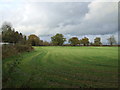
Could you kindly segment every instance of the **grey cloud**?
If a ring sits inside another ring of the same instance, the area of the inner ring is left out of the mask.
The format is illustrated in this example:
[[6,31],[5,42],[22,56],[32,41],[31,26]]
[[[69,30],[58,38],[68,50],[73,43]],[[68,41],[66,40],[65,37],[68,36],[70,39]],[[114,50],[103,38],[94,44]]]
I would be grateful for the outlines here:
[[[90,3],[89,6],[89,12],[82,18],[81,23],[71,24],[73,25],[68,24],[67,26],[63,26],[55,28],[55,31],[60,31],[61,29],[61,32],[66,33],[64,34],[70,33],[74,35],[79,35],[94,34],[98,35],[96,34],[107,34],[115,32],[119,31],[118,30],[118,24],[117,26],[118,21],[116,20],[118,20],[117,3]],[[77,18],[79,19],[79,15]]]
[[1,21],[9,21],[12,23],[16,30],[28,35],[32,33],[32,34],[36,34],[40,36],[43,39],[48,40],[48,37],[50,40],[50,36],[54,35],[57,33],[61,33],[65,35],[67,37],[72,36],[76,36],[80,37],[85,35],[90,36],[91,39],[93,37],[89,35],[97,36],[95,35],[100,35],[104,36],[105,35],[109,35],[118,31],[118,25],[117,27],[118,19],[118,7],[118,3],[108,2],[101,2],[103,3],[97,2],[71,2],[67,3],[63,2],[48,2],[26,3],[19,3],[15,2],[17,3],[4,3],[0,4],[0,17]]

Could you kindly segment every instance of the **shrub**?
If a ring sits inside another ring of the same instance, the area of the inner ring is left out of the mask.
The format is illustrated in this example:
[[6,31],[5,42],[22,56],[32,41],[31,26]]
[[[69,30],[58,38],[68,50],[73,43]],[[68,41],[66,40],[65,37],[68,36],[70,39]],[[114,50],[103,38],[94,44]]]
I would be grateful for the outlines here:
[[2,59],[15,55],[16,55],[23,52],[29,52],[33,50],[33,47],[29,45],[24,45],[18,44],[12,45],[14,44],[9,44],[5,45],[2,45]]
[[15,47],[17,50],[17,51],[21,53],[21,52],[25,52],[25,51],[29,52],[34,49],[31,47],[33,46],[28,45],[24,45],[16,44]]

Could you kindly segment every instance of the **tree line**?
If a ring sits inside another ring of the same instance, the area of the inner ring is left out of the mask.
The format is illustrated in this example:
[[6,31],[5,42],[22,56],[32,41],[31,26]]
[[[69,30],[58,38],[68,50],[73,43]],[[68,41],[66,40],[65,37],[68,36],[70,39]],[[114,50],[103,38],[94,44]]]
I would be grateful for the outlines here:
[[[36,46],[82,46],[80,45],[85,46],[101,46],[102,45],[101,38],[100,37],[96,37],[94,40],[94,43],[90,42],[89,39],[90,38],[85,37],[79,40],[78,37],[73,37],[68,40],[68,43],[70,44],[64,44],[65,41],[66,43],[66,39],[63,34],[61,34],[57,33],[57,34],[51,37],[51,42],[44,41],[39,39],[39,37],[35,35],[32,35],[28,36],[28,41],[31,45]],[[111,45],[116,44],[116,40],[115,40],[114,36],[111,36],[111,37],[107,39],[110,46]]]
[[22,33],[19,33],[17,30],[16,32],[14,28],[11,27],[13,26],[9,23],[4,23],[1,28],[2,30],[2,40],[3,42],[14,43],[14,44],[19,43],[25,44],[26,40],[27,40],[25,35],[22,35]]
[[1,31],[2,35],[1,33],[0,36],[2,39],[2,41],[0,38],[1,41],[0,42],[8,43],[10,44],[3,44],[2,47],[2,59],[6,59],[5,58],[19,54],[23,52],[29,52],[33,50],[34,50],[34,49],[31,44],[29,44],[26,36],[21,33],[20,34],[17,30],[16,32],[15,30],[10,23],[6,22],[4,23],[3,24],[1,28],[2,32]]
[[[37,35],[33,34],[29,35],[28,37],[24,35],[23,34],[18,32],[19,31],[15,31],[15,30],[10,23],[5,23],[7,22],[3,23],[2,28],[1,26],[2,32],[2,41],[5,42],[16,44],[17,43],[30,45],[35,46],[64,46],[62,45],[71,46],[82,46],[80,45],[85,46],[101,46],[102,44],[101,39],[100,37],[96,37],[94,40],[94,42],[90,42],[89,39],[90,38],[85,37],[81,39],[78,39],[78,37],[72,37],[68,40],[68,44],[65,44],[63,43],[67,41],[63,34],[61,34],[57,33],[57,34],[51,37],[51,42],[49,42],[41,40],[40,39]],[[109,44],[110,45],[116,44],[116,40],[115,40],[114,36],[111,36],[107,39]]]

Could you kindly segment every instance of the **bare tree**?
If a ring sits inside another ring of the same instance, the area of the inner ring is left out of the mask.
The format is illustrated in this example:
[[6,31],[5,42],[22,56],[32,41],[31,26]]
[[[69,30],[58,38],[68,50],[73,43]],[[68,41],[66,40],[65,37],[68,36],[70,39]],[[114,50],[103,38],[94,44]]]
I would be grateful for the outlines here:
[[110,45],[116,44],[117,43],[114,36],[113,35],[111,36],[107,39]]

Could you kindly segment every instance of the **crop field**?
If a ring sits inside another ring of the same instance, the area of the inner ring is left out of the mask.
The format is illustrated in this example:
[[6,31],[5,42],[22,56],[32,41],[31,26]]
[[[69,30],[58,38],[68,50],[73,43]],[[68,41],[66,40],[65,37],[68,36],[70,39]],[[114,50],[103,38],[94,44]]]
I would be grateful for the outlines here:
[[31,52],[27,52],[20,54],[19,55],[10,57],[3,60],[3,88],[102,88],[117,88],[118,86],[118,47],[70,47],[50,46],[47,46],[43,47],[34,47],[35,50]]

